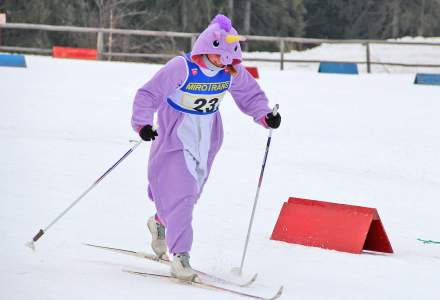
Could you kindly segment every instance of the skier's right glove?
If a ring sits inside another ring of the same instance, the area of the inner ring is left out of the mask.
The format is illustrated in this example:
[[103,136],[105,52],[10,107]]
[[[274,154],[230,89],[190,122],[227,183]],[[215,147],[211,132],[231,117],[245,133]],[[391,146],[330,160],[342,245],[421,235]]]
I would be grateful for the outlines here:
[[158,135],[157,131],[153,129],[151,125],[144,125],[139,132],[139,134],[142,140],[146,141],[155,140],[155,136],[156,138]]
[[281,115],[278,113],[274,116],[272,112],[270,113],[268,113],[265,118],[265,121],[268,126],[269,127],[275,129],[279,127],[281,122]]

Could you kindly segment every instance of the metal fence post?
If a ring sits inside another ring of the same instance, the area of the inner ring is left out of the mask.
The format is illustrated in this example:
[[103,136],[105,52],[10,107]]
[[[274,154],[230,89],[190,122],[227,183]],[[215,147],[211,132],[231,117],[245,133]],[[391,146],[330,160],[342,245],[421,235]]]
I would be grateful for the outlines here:
[[366,57],[367,69],[367,73],[371,73],[371,67],[370,50],[370,44],[368,42],[364,45],[366,45]]
[[103,59],[103,55],[102,54],[104,51],[104,35],[102,31],[99,31],[97,35],[97,45],[98,59],[101,60]]
[[279,47],[280,49],[280,70],[284,70],[284,55],[285,47],[285,43],[283,39],[282,40],[281,38]]
[[192,49],[192,47],[193,47],[196,40],[196,36],[194,35],[190,37],[190,44],[189,53]]

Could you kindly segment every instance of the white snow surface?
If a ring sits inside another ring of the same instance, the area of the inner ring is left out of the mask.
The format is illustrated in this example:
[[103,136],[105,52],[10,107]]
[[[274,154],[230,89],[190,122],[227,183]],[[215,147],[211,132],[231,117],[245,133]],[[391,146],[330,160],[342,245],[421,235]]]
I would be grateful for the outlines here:
[[[281,128],[274,132],[244,270],[247,277],[257,271],[260,275],[254,286],[240,290],[269,297],[281,285],[286,286],[282,299],[440,299],[440,245],[423,245],[416,238],[440,240],[440,117],[440,87],[413,85],[414,74],[384,74],[338,75],[260,68],[260,83],[272,104],[279,103],[283,120]],[[149,252],[150,240],[145,221],[156,211],[146,195],[146,172],[149,144],[145,142],[139,147],[37,242],[35,253],[23,245],[44,228],[131,147],[128,140],[138,138],[130,126],[132,101],[137,89],[159,69],[160,65],[52,59],[48,57],[26,56],[28,68],[0,68],[0,238],[0,299],[212,299],[241,299],[234,295],[171,283],[167,280],[139,277],[121,271],[125,269],[166,273],[169,269],[156,263],[86,247],[81,243],[88,242]],[[191,257],[192,266],[229,278],[231,268],[239,266],[265,148],[268,132],[239,111],[229,94],[222,103],[221,111],[224,123],[225,139],[203,194],[194,212],[194,242]],[[394,254],[366,253],[357,255],[273,241],[270,237],[282,205],[290,196],[377,208],[395,252]]]
[[[440,37],[424,38],[426,37],[405,37],[401,38],[388,40],[392,42],[419,43],[436,43],[438,45],[384,44],[370,44],[370,56],[371,62],[384,63],[393,63],[423,65],[439,65],[440,61]],[[349,44],[345,43],[337,44],[331,44],[325,43],[318,46],[308,49],[300,51],[293,50],[284,54],[284,59],[299,60],[333,61],[348,62],[367,62],[366,46],[359,44]],[[439,73],[440,67],[418,67],[383,65],[371,64],[371,71],[374,73],[414,73],[418,72]],[[284,66],[285,70],[298,70],[316,72],[319,67],[319,63],[299,63],[285,62]],[[280,53],[274,52],[251,52],[242,54],[246,58],[251,58],[280,59]],[[280,62],[259,62],[258,65],[276,69],[280,69]],[[367,73],[367,67],[365,63],[357,65],[360,73]],[[250,60],[249,64],[254,64]]]

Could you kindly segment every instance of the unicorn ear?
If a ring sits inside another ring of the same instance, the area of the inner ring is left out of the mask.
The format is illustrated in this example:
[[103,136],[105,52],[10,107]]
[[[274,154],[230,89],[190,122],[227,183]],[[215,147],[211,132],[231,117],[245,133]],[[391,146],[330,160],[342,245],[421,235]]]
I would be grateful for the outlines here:
[[214,37],[216,40],[220,40],[221,36],[221,32],[219,31],[214,31],[213,33]]

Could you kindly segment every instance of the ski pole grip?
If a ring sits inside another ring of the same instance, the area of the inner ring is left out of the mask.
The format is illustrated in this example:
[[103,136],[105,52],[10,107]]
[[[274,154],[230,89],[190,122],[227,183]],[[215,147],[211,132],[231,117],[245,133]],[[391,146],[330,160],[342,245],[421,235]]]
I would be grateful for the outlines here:
[[273,116],[276,116],[279,108],[279,104],[276,104],[274,107],[272,112]]
[[44,233],[44,232],[41,228],[38,233],[33,237],[33,241],[36,242]]

